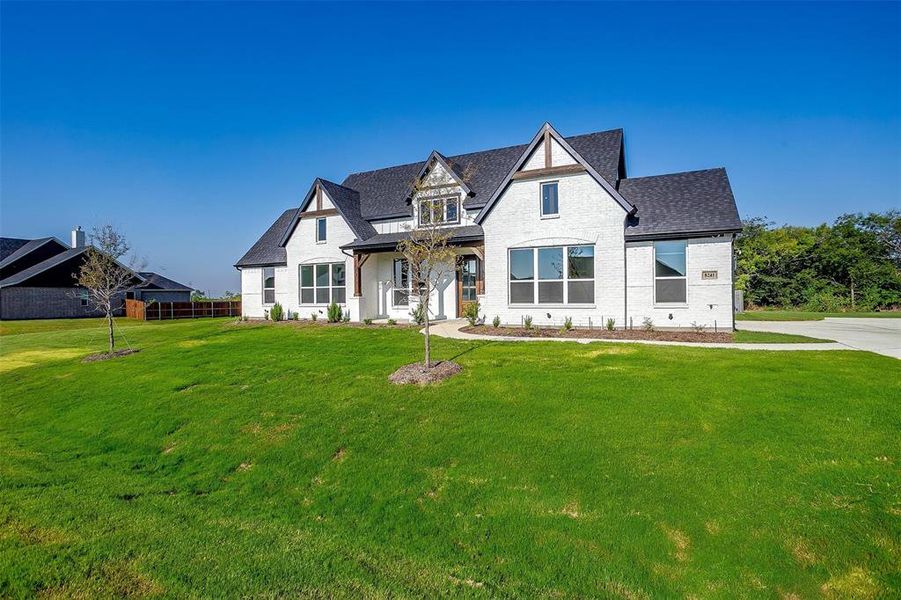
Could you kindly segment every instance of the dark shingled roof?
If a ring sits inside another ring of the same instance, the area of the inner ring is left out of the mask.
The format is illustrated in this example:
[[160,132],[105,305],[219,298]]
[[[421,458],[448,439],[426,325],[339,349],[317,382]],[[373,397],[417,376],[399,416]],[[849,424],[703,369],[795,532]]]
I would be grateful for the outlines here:
[[[637,213],[628,219],[625,234],[630,241],[670,235],[688,236],[740,231],[741,225],[725,169],[718,169],[627,179],[625,173],[622,128],[563,138],[600,177],[599,183],[610,184],[613,196],[629,210],[635,205]],[[423,161],[349,175],[341,185],[317,178],[358,239],[343,248],[389,248],[406,234],[377,234],[368,221],[411,216],[412,208],[408,201],[411,184],[427,163]],[[470,172],[467,183],[473,194],[464,199],[464,208],[472,210],[481,209],[489,202],[530,144],[501,148],[447,157],[446,161],[458,176]],[[296,224],[301,207],[284,212],[235,266],[244,267],[287,263],[283,244]],[[455,227],[455,241],[465,241],[467,235],[483,237],[481,227]]]
[[663,235],[681,235],[740,231],[742,226],[725,168],[625,179],[620,182],[619,192],[631,203],[637,207],[637,213],[627,224],[625,235],[627,240],[649,239]]
[[16,285],[24,282],[32,277],[41,273],[53,267],[61,264],[84,253],[90,246],[76,248],[70,248],[50,258],[12,275],[0,281],[0,287],[4,287]]
[[144,281],[135,286],[141,288],[153,288],[165,290],[176,290],[191,291],[194,289],[154,272],[139,272],[138,274]]
[[[366,219],[375,219],[408,216],[413,212],[407,201],[407,194],[414,179],[426,163],[422,161],[408,164],[349,175],[342,184],[359,192],[362,216]],[[472,172],[471,179],[467,182],[474,195],[464,200],[464,207],[468,209],[481,208],[486,203],[525,150],[528,144],[514,146],[446,157],[456,173],[461,174],[468,170]],[[619,177],[622,151],[622,129],[612,130],[565,138],[582,157],[615,187]]]
[[[410,231],[401,231],[401,232],[378,234],[366,240],[357,240],[341,247],[343,249],[357,249],[378,250],[393,249],[399,241],[410,238]],[[445,230],[449,236],[448,243],[457,243],[482,240],[484,237],[484,233],[481,227],[477,225],[467,225],[469,226],[450,227]]]
[[[7,245],[6,241],[11,241],[9,247],[17,246],[11,253],[5,254],[0,262],[0,268],[6,267],[16,261],[38,248],[49,242],[53,242],[60,245],[63,249],[69,247],[53,237],[46,237],[32,240],[24,240],[12,238],[0,238],[3,240],[4,252]],[[19,242],[25,242],[20,245]]]
[[244,255],[234,266],[239,267],[244,267],[279,264],[286,264],[286,249],[278,244],[298,209],[290,209],[283,212],[279,218],[272,224],[262,236]]
[[33,240],[14,238],[0,237],[0,261],[4,261],[8,257],[19,249]]

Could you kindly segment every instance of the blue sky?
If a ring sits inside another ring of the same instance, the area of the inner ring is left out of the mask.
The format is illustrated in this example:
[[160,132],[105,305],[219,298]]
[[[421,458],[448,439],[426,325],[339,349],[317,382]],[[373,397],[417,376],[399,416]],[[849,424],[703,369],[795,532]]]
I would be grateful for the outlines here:
[[565,135],[624,127],[629,175],[635,176],[726,166],[742,216],[766,216],[777,222],[812,225],[851,211],[877,211],[901,207],[901,5],[873,3],[728,4],[501,4],[75,3],[54,4],[0,3],[0,233],[12,237],[65,236],[71,227],[111,223],[124,231],[149,268],[215,293],[240,287],[232,265],[283,210],[296,205],[317,175],[340,182],[347,173],[424,159],[433,148],[451,154],[527,142],[546,119]]

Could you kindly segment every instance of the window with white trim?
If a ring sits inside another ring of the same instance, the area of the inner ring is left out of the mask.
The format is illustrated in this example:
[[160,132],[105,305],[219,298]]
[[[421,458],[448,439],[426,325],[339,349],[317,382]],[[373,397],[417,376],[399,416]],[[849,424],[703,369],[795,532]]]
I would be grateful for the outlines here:
[[263,286],[263,304],[275,304],[275,271],[274,267],[264,267],[262,270]]
[[392,300],[393,306],[408,306],[411,293],[411,282],[409,270],[409,265],[407,259],[394,259],[393,266],[393,281]]
[[440,224],[454,224],[459,223],[460,219],[459,195],[455,196],[423,199],[419,201],[419,225]]
[[327,222],[326,218],[322,217],[316,219],[316,243],[325,243],[327,240]]
[[525,248],[509,249],[509,304],[533,305],[538,304],[594,304],[594,247],[590,245]]
[[300,304],[329,304],[333,302],[343,305],[346,301],[346,270],[345,263],[337,263],[305,264],[299,266],[299,294]]
[[541,217],[554,217],[559,216],[558,187],[558,182],[541,183]]
[[686,259],[686,241],[664,241],[654,242],[655,304],[685,304],[687,300]]

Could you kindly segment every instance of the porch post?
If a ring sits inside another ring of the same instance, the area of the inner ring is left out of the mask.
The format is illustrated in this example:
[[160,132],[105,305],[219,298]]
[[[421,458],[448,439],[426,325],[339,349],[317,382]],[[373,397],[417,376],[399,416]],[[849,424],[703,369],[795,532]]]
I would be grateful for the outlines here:
[[355,252],[353,256],[354,260],[354,297],[361,297],[362,295],[361,281],[362,277],[362,267],[371,255],[358,253]]

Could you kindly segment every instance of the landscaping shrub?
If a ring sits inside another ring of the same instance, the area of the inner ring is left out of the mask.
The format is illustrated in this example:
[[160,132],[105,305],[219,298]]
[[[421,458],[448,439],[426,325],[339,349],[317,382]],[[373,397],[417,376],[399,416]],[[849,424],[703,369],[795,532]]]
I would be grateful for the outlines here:
[[615,324],[616,322],[614,318],[608,318],[606,321],[605,325],[607,330],[612,332],[615,328]]
[[348,309],[344,314],[342,318],[342,322],[346,323],[350,322],[351,317],[350,312]]
[[523,320],[524,328],[527,329],[532,329],[532,325],[533,319],[531,315],[526,315]]
[[275,303],[272,307],[269,314],[271,319],[274,321],[279,321],[283,320],[284,316],[284,310],[280,303]]
[[464,310],[464,316],[468,321],[470,326],[475,326],[479,319],[479,306],[478,302],[473,302],[468,304]]
[[410,315],[413,321],[418,325],[423,325],[425,322],[425,309],[424,305],[420,302],[414,309],[410,311]]
[[654,325],[653,320],[649,317],[645,317],[643,320],[642,324],[642,328],[646,331],[654,331]]
[[495,316],[492,322],[494,328],[496,328],[500,327],[501,321],[499,316]]
[[315,322],[318,318],[318,314],[316,312],[312,312],[314,313],[311,313],[311,320]]
[[390,319],[387,319],[387,324],[392,326],[395,325],[396,325],[396,320],[392,318],[388,318]]
[[363,322],[365,325],[371,325],[372,323],[372,319],[370,318],[365,318],[364,317]]
[[337,303],[333,302],[327,307],[327,319],[329,323],[336,323],[341,321],[343,312],[340,306]]
[[706,325],[704,324],[699,324],[692,320],[691,327],[696,333],[702,333],[706,330]]
[[572,330],[573,326],[572,318],[568,316],[564,319],[563,329],[567,331]]

